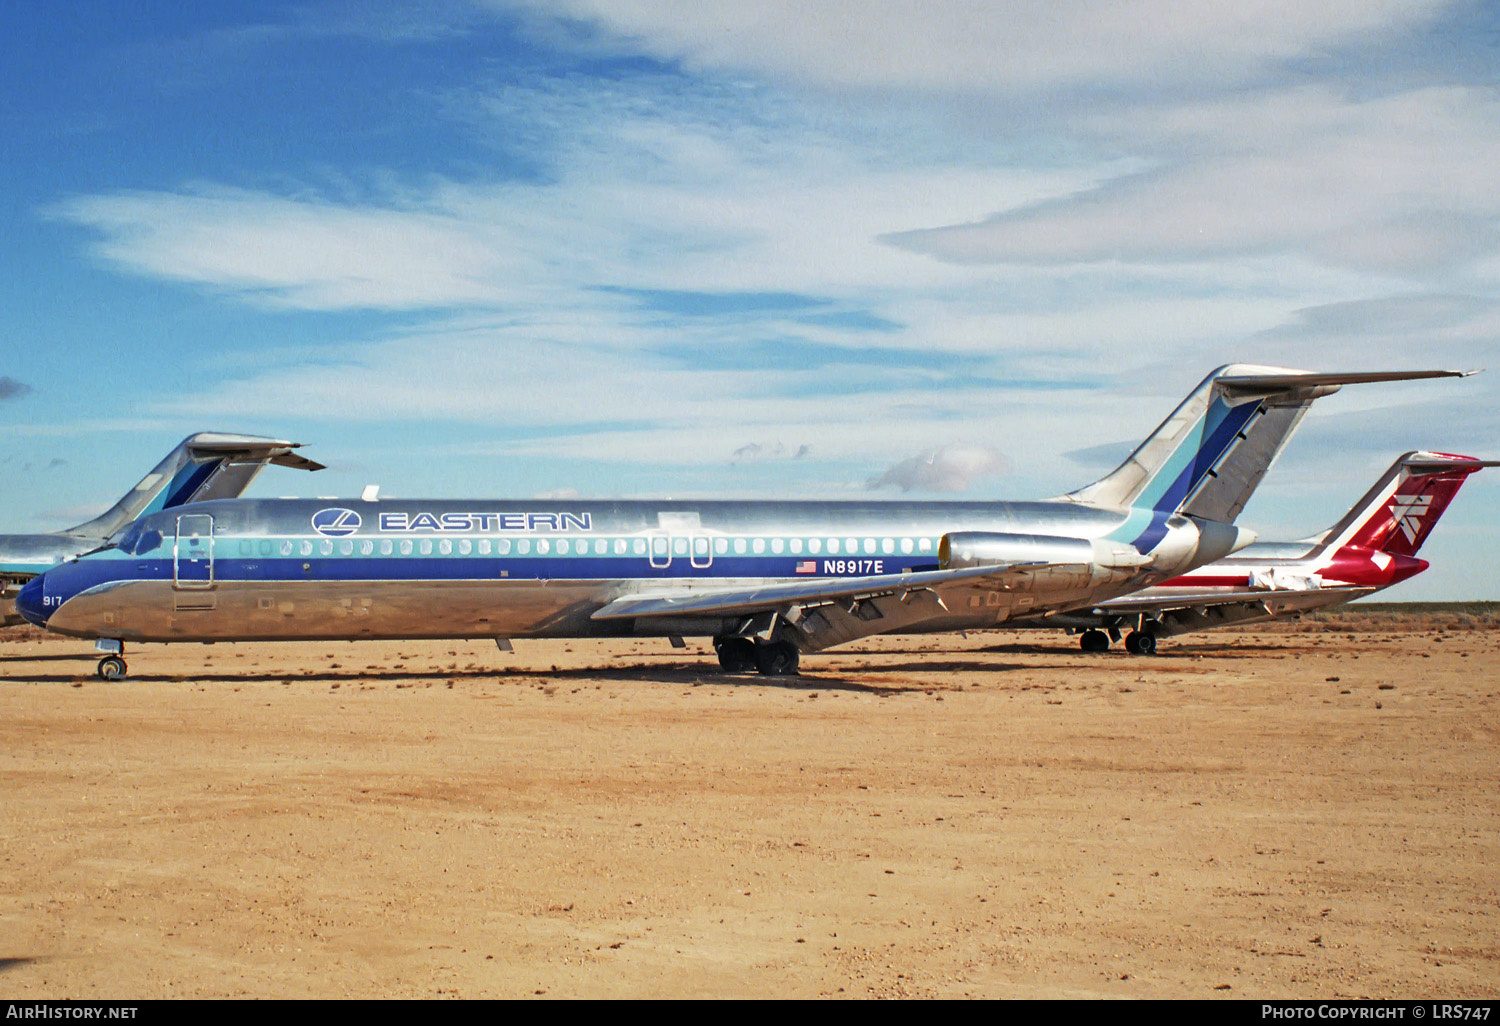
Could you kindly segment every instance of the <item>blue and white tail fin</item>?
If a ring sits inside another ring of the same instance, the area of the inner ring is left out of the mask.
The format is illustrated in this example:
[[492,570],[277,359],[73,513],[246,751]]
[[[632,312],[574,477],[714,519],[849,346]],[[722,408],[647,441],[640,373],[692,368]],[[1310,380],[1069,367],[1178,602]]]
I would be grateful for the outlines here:
[[1088,504],[1152,514],[1154,519],[1177,514],[1223,523],[1232,523],[1292,435],[1311,403],[1346,384],[1426,378],[1462,376],[1473,372],[1429,371],[1322,374],[1290,369],[1233,363],[1214,370],[1116,470],[1094,483],[1065,497]]
[[185,439],[131,490],[103,515],[65,531],[65,535],[104,539],[143,516],[188,503],[240,496],[265,466],[270,463],[313,471],[324,466],[293,453],[300,443],[249,435],[209,432],[200,432]]

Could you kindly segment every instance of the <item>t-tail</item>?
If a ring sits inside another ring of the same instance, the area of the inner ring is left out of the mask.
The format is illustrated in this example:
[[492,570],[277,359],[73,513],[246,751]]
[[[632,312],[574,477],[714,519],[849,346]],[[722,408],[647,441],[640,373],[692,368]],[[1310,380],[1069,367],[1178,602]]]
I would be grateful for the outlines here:
[[1350,547],[1402,557],[1414,557],[1468,476],[1482,468],[1500,466],[1500,461],[1487,461],[1472,457],[1427,451],[1414,451],[1401,456],[1339,522],[1322,535],[1309,540],[1320,544],[1325,551],[1337,551]]
[[[1291,437],[1312,402],[1347,384],[1461,376],[1472,372],[1432,370],[1329,374],[1246,364],[1230,364],[1214,370],[1118,468],[1100,480],[1065,497],[1074,501],[1131,511],[1125,528],[1115,536],[1147,553],[1167,534],[1166,521],[1174,515],[1190,517],[1202,527],[1231,525]],[[1252,536],[1240,530],[1228,544],[1224,555],[1247,544]]]
[[265,466],[270,463],[306,470],[321,470],[324,466],[292,452],[300,443],[258,436],[212,432],[202,432],[189,436],[106,513],[61,533],[71,536],[103,540],[143,516],[189,503],[240,496]]

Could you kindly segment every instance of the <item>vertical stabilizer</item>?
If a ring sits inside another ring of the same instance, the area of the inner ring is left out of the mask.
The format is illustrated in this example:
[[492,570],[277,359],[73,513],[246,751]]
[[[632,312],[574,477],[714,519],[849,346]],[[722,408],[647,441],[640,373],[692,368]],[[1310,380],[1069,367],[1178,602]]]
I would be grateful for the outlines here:
[[1396,461],[1379,480],[1322,539],[1327,547],[1335,550],[1350,546],[1402,556],[1414,556],[1469,475],[1485,467],[1500,466],[1500,461],[1487,461],[1465,456],[1424,451],[1406,453]]
[[85,538],[105,539],[140,517],[191,502],[240,496],[268,462],[308,470],[324,469],[321,465],[293,453],[300,443],[248,435],[202,432],[188,437],[105,514],[62,533]]
[[1213,371],[1126,461],[1104,478],[1067,496],[1071,500],[1115,508],[1150,511],[1156,518],[1178,513],[1209,521],[1232,523],[1290,438],[1312,401],[1335,392],[1345,384],[1465,375],[1461,372],[1441,371],[1322,373],[1233,363]]

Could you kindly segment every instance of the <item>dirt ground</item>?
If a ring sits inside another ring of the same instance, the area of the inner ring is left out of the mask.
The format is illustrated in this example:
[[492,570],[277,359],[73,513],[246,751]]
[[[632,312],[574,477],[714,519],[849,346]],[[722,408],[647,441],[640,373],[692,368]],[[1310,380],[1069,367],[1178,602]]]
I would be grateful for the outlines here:
[[1393,618],[1371,631],[1333,625],[1198,635],[1164,644],[1161,656],[1085,655],[1060,633],[875,640],[805,659],[801,679],[718,676],[706,643],[675,651],[665,641],[518,642],[512,654],[482,642],[133,646],[129,682],[98,682],[88,644],[14,629],[0,634],[0,990],[8,998],[307,997],[1495,997],[1500,972],[1500,630]]

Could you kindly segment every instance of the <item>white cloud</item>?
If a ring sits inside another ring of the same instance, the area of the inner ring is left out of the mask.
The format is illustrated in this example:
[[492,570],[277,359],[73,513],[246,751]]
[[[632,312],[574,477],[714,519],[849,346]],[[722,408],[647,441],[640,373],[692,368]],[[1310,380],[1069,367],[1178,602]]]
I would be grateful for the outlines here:
[[682,62],[692,69],[732,69],[825,86],[999,93],[1074,85],[1189,83],[1220,85],[1250,76],[1270,63],[1318,53],[1380,33],[1398,32],[1425,23],[1448,4],[1442,0],[1253,0],[1186,6],[1166,0],[1121,0],[1113,3],[1061,0],[1041,4],[1023,0],[864,0],[858,3],[815,0],[726,0],[711,5],[685,0],[496,0],[494,6],[528,11],[544,25],[553,18],[570,17],[595,26],[607,34],[598,44]]
[[1075,194],[975,222],[909,233],[896,240],[921,252],[960,262],[1069,263],[1099,261],[1178,261],[1266,253],[1299,253],[1356,269],[1420,277],[1496,253],[1500,239],[1500,104],[1488,90],[1429,89],[1353,102],[1318,88],[1257,95],[1249,99],[1127,112],[1094,126],[1101,136],[1155,156],[1159,166]]
[[871,479],[868,485],[871,489],[898,488],[903,492],[918,491],[965,492],[976,478],[1003,473],[1008,467],[1008,462],[1002,453],[988,446],[959,443],[953,443],[901,461],[889,467],[880,477]]
[[[449,436],[494,439],[446,448],[544,463],[718,469],[751,479],[781,445],[776,471],[816,485],[818,466],[836,468],[854,491],[883,466],[893,487],[982,482],[998,445],[1015,454],[1025,496],[1083,485],[1061,454],[1106,440],[1143,437],[1211,366],[1239,358],[1319,369],[1477,363],[1494,348],[1500,110],[1486,89],[1394,89],[1353,98],[1340,87],[1276,85],[1275,63],[1421,23],[1435,7],[1408,3],[1225,4],[1190,12],[1160,1],[1103,8],[1093,4],[597,5],[580,1],[541,12],[598,20],[612,49],[679,59],[703,74],[560,78],[498,88],[480,83],[448,97],[449,113],[500,153],[523,148],[541,170],[526,181],[433,179],[366,186],[358,199],[213,185],[78,197],[56,212],[99,233],[98,252],[120,267],[291,310],[425,310],[430,324],[312,353],[280,351],[192,394],[154,403],[161,416],[281,418],[294,409],[319,422],[460,424]],[[1426,385],[1432,405],[1392,411],[1393,387],[1341,395],[1308,419],[1352,461],[1430,442],[1410,436],[1454,394]],[[788,294],[879,325],[863,329],[782,310],[695,317],[649,301],[649,293]],[[1011,91],[1107,81],[1155,89],[1031,102],[1049,118],[1021,128]],[[1483,425],[1497,388],[1483,380],[1452,407]],[[795,358],[801,345],[844,348],[848,361],[809,368]],[[851,86],[839,101],[768,82]],[[727,357],[748,349],[786,354],[754,367]],[[949,104],[906,94],[909,86],[958,94]],[[761,75],[761,83],[707,74],[722,67]],[[1294,461],[1304,487],[1320,470]],[[1424,287],[1468,303],[1436,303]],[[926,455],[891,467],[897,453]]]

